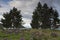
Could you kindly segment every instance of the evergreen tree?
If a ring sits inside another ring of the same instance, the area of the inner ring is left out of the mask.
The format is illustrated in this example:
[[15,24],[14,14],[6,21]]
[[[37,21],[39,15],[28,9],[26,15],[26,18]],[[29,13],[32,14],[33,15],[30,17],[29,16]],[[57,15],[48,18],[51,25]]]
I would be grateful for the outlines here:
[[42,14],[43,14],[42,17],[43,21],[42,19],[42,27],[40,27],[45,29],[46,28],[51,28],[50,24],[51,26],[50,17],[49,8],[46,3],[43,5]]
[[46,29],[46,28],[50,28],[51,30],[51,26],[52,27],[56,28],[56,25],[59,21],[58,16],[58,12],[54,10],[53,10],[52,6],[50,9],[46,3],[42,6],[40,2],[39,1],[38,5],[33,13],[32,20],[31,24],[32,28],[39,28],[40,27]]
[[1,19],[2,25],[7,28],[11,27],[15,27],[18,28],[22,27],[22,15],[19,13],[22,12],[16,9],[18,8],[13,7],[12,11],[11,9],[9,13],[4,13],[3,15],[4,19]]
[[39,19],[39,13],[42,6],[40,2],[39,2],[37,7],[33,13],[32,19],[33,17],[31,24],[32,28],[37,28],[37,30],[40,26]]
[[42,17],[43,13],[42,12],[42,6],[40,2],[39,1],[37,8],[36,7],[37,11],[37,12],[39,19],[38,18],[39,26],[40,27],[41,27],[42,21],[43,20]]

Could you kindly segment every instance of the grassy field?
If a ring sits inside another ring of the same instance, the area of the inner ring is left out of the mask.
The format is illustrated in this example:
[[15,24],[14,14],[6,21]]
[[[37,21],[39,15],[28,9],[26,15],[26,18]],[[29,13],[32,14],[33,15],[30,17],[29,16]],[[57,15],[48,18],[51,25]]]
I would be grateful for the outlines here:
[[14,30],[10,31],[6,30],[4,31],[0,30],[0,40],[60,40],[60,31],[58,30],[54,30],[42,29],[38,30],[36,29],[33,29],[29,30],[21,30],[15,31],[17,30],[13,31]]

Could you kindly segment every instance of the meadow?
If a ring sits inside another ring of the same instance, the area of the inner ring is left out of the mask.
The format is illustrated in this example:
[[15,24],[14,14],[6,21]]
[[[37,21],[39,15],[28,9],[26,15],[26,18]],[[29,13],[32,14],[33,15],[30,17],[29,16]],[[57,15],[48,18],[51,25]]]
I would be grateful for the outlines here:
[[28,30],[0,30],[0,40],[60,40],[60,30],[55,30],[43,29],[30,29]]

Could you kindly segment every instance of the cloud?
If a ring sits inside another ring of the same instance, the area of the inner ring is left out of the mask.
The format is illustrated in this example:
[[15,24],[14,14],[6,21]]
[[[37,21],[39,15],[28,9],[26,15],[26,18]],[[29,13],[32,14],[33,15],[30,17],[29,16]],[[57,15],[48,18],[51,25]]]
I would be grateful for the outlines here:
[[9,12],[10,8],[8,4],[2,0],[0,0],[0,7],[1,5],[0,10],[0,15],[1,15],[6,12]]
[[28,25],[31,21],[31,19],[24,18],[21,20],[24,20],[24,23],[28,23]]
[[0,19],[3,18],[2,14],[1,16],[0,14]]
[[30,21],[31,23],[31,19],[23,18],[22,21],[23,19],[25,24],[22,26],[28,27],[26,28],[31,28]]

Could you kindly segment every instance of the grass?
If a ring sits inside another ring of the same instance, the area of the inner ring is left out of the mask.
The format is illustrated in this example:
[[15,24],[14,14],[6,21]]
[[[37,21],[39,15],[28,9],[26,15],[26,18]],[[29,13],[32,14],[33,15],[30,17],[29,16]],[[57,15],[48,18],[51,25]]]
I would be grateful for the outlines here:
[[[7,33],[0,31],[0,40],[2,40],[6,38],[6,39],[11,40],[21,40],[19,39],[23,37],[25,40],[30,40],[32,37],[33,36],[37,38],[37,37],[33,35],[37,35],[35,34],[37,32],[38,33],[38,31],[40,35],[40,33],[44,35],[41,36],[38,35],[39,36],[38,39],[40,36],[41,39],[42,40],[60,40],[60,31],[58,30],[54,30],[42,29],[38,30],[36,29],[32,29],[30,30],[25,30],[20,32],[16,34],[15,32],[10,33],[12,34],[8,33]],[[51,33],[54,32],[59,36],[55,37],[52,37]]]

